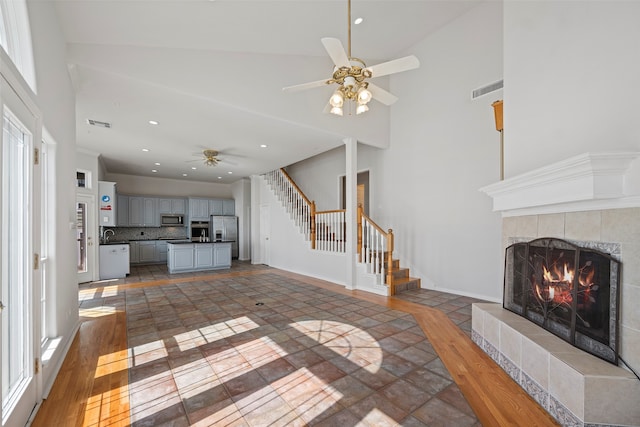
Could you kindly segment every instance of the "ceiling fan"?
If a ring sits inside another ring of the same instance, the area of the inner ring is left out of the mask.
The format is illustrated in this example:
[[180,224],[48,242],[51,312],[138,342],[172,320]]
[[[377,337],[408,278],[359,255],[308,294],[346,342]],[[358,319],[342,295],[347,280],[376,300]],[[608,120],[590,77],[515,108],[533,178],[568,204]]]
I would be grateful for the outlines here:
[[[203,161],[206,166],[215,166],[222,160],[218,158],[219,153],[217,150],[209,149],[204,149],[201,154],[203,156],[201,160]],[[195,161],[197,160],[193,160],[191,161]]]
[[367,67],[363,60],[351,55],[351,0],[348,0],[348,49],[346,53],[340,40],[335,38],[322,38],[321,41],[334,64],[334,69],[332,78],[282,88],[285,91],[292,92],[304,90],[327,85],[336,84],[337,88],[330,98],[327,108],[330,113],[342,116],[344,101],[354,101],[357,105],[355,114],[360,114],[369,110],[367,105],[372,98],[386,105],[391,105],[398,100],[396,96],[368,81],[369,79],[406,71],[420,67],[419,60],[412,55]]

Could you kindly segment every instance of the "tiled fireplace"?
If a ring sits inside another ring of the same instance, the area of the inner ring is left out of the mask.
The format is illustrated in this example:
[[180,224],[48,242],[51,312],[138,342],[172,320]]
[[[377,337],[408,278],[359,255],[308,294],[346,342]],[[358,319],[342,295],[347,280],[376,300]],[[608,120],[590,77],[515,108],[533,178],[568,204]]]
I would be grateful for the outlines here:
[[[573,264],[560,267],[557,276],[567,268],[591,266],[593,262],[579,261],[573,248],[595,248],[605,254],[602,260],[602,277],[595,279],[577,278],[573,282],[578,289],[568,286],[573,294],[560,297],[556,279],[549,279],[554,285],[531,290],[528,297],[506,295],[505,301],[518,301],[506,310],[502,304],[476,304],[473,308],[472,338],[489,355],[542,406],[564,426],[640,426],[640,381],[632,371],[640,374],[640,197],[628,195],[628,173],[638,153],[588,153],[486,187],[482,190],[494,199],[494,209],[503,213],[502,239],[508,280],[515,250],[531,264],[525,268],[521,264],[519,275],[527,275],[529,284],[544,281],[542,264],[556,265],[558,257],[575,258]],[[580,298],[584,301],[599,301],[594,294],[587,298],[577,293],[586,288],[580,282],[604,281],[604,277],[614,277],[616,289],[598,303],[608,305],[613,311],[609,318],[613,322],[604,326],[602,318],[591,322],[598,325],[594,347],[601,346],[605,354],[591,354],[573,345],[575,339],[567,339],[562,335],[579,336],[580,332],[570,331],[569,325],[581,324],[579,306],[571,298]],[[557,325],[543,319],[545,312],[564,304],[565,309],[554,314]],[[533,302],[529,317],[516,314],[523,301]],[[598,335],[604,330],[613,342],[605,344]],[[541,323],[551,324],[558,330],[540,328]],[[533,242],[533,249],[522,246],[522,242]],[[569,304],[577,311],[578,319],[574,318]],[[552,249],[543,246],[552,241]]]

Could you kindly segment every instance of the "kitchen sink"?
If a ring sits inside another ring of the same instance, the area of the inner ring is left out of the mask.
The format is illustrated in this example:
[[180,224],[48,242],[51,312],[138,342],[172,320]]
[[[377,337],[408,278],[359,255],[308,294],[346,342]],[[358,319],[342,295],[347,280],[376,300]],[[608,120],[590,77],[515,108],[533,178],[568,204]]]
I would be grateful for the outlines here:
[[130,243],[126,240],[119,240],[117,241],[108,241],[100,244],[107,245],[126,244]]

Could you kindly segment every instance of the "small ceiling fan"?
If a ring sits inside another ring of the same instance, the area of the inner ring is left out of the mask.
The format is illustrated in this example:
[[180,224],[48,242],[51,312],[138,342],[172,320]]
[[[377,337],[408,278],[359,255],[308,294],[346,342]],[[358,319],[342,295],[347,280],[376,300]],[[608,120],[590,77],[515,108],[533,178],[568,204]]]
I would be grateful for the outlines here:
[[188,161],[190,162],[199,161],[203,161],[206,166],[215,166],[222,160],[217,156],[220,154],[217,150],[209,149],[204,149],[201,153],[197,153],[193,155],[202,155],[202,159]]
[[337,88],[330,98],[328,108],[330,113],[342,116],[344,101],[352,101],[357,103],[356,114],[360,114],[369,110],[367,105],[372,98],[386,105],[391,105],[398,100],[396,96],[368,81],[369,79],[419,68],[419,60],[412,55],[367,67],[364,61],[351,55],[351,0],[348,0],[348,49],[346,53],[340,40],[335,38],[322,38],[321,41],[330,57],[335,65],[332,78],[282,88],[284,91],[293,92],[319,87],[326,85],[336,84]]

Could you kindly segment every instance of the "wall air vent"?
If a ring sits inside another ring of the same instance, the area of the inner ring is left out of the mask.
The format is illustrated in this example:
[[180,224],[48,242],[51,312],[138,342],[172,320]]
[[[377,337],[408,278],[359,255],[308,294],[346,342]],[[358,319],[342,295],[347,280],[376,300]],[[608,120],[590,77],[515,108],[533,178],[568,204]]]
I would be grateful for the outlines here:
[[111,123],[105,122],[100,121],[91,119],[87,119],[87,123],[90,125],[100,127],[107,128],[111,128]]
[[480,97],[484,95],[498,90],[503,88],[503,80],[499,80],[499,81],[492,83],[472,91],[472,99],[475,99]]

